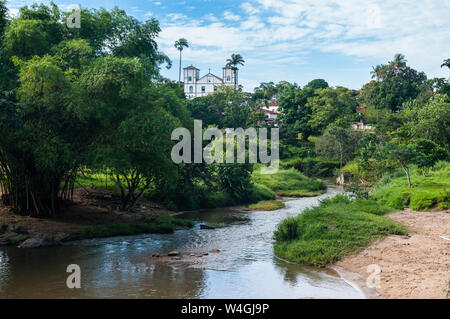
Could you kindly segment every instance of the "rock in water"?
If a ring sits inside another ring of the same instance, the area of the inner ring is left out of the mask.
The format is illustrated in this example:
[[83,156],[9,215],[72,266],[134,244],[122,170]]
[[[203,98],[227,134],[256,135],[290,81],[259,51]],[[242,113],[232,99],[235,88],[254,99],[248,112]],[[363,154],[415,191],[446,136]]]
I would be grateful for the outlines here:
[[200,229],[209,230],[215,229],[215,227],[206,225],[200,225]]
[[53,246],[59,243],[55,241],[53,237],[40,238],[36,237],[35,238],[31,238],[26,240],[17,247],[20,248],[35,248]]
[[177,251],[172,251],[168,253],[168,256],[178,256],[181,254]]

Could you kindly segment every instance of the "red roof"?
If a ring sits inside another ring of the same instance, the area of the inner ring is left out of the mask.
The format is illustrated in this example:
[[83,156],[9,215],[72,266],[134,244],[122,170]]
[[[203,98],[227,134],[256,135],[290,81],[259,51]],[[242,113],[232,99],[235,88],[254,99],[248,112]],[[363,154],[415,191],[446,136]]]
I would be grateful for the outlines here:
[[276,106],[277,108],[278,104],[278,100],[274,99],[276,100],[270,100],[269,102],[269,106],[274,106],[275,107]]
[[183,69],[188,69],[199,70],[199,69],[195,67],[192,65]]

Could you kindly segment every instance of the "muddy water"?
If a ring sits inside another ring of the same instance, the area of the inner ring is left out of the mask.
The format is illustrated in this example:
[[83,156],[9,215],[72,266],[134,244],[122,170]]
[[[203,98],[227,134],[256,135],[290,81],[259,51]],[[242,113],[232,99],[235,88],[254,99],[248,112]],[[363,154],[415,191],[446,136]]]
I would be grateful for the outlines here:
[[[21,250],[13,247],[0,249],[0,298],[273,298],[360,298],[362,294],[331,272],[289,263],[276,258],[272,252],[273,231],[282,219],[299,214],[303,209],[316,205],[319,199],[336,194],[339,190],[331,189],[321,197],[287,200],[285,209],[272,212],[246,212],[233,209],[220,209],[196,213],[187,213],[182,216],[196,220],[196,226],[189,230],[181,230],[169,235],[145,235],[80,241],[57,247],[32,250]],[[156,252],[163,254],[175,249],[189,256],[190,252],[200,253],[215,249],[221,250],[218,254],[211,253],[201,258],[189,257],[187,261],[168,261],[150,257]],[[81,289],[68,289],[66,285],[67,274],[66,269],[69,264],[78,264],[81,268]],[[218,227],[213,230],[200,230],[201,223]]]

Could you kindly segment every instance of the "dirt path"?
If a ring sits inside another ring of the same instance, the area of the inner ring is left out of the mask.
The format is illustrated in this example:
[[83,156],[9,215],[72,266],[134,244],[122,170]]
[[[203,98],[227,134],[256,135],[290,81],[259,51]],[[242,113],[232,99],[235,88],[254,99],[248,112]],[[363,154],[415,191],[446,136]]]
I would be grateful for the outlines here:
[[440,236],[450,236],[450,211],[442,212],[416,212],[408,210],[386,216],[410,228],[410,236],[390,236],[383,240],[372,245],[357,255],[348,257],[335,265],[360,275],[364,280],[368,277],[367,266],[373,264],[378,264],[381,269],[380,287],[378,291],[382,298],[445,298],[444,289],[448,287],[448,282],[450,278],[450,241],[440,238]]

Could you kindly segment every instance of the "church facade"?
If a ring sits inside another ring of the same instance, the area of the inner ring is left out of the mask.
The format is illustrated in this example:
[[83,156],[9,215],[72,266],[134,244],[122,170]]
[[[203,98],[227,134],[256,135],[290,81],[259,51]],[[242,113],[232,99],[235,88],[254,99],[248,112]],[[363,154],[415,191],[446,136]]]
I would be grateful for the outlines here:
[[192,99],[198,97],[205,96],[213,93],[217,90],[219,86],[227,86],[234,87],[238,85],[238,70],[234,69],[230,66],[227,66],[222,69],[223,71],[222,78],[215,75],[210,72],[202,77],[200,77],[200,69],[197,68],[191,65],[191,66],[184,68],[184,92],[188,99]]

